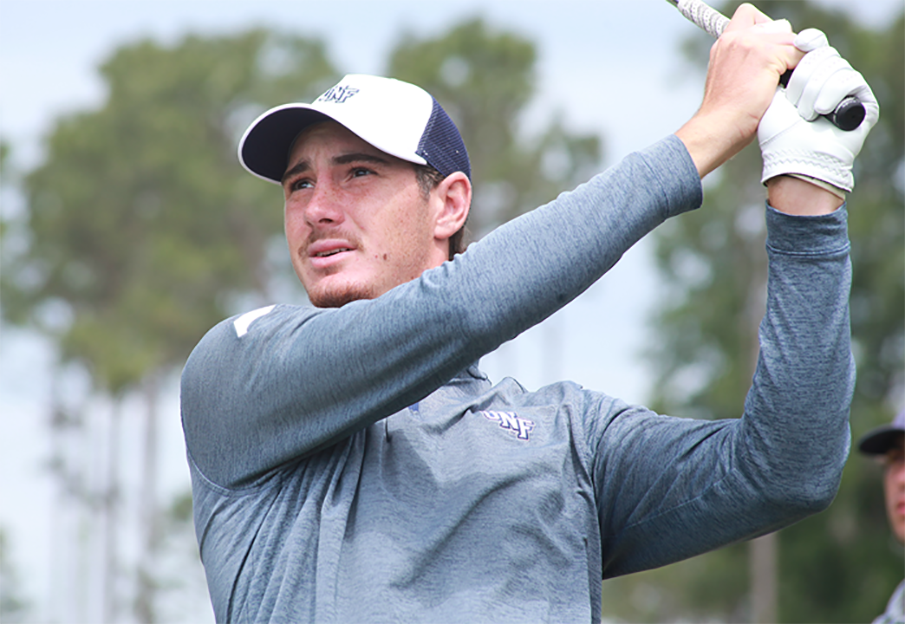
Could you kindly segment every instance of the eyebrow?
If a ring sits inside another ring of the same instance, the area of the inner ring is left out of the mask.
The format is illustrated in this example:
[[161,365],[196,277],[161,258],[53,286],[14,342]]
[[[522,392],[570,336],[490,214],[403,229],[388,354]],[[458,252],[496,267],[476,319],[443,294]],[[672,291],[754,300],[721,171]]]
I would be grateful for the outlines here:
[[[350,153],[337,156],[332,159],[333,164],[343,165],[358,162],[368,162],[380,164],[389,164],[389,160],[379,155],[367,153]],[[293,176],[306,171],[310,169],[310,163],[306,160],[301,160],[285,172],[281,179],[281,183],[285,183],[285,181]]]

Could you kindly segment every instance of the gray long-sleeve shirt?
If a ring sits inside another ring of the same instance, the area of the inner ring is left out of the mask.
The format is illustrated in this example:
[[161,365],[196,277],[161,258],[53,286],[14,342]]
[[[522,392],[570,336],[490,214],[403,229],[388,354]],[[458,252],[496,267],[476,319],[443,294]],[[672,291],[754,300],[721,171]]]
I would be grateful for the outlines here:
[[767,208],[769,275],[767,312],[760,329],[761,354],[742,417],[719,422],[666,417],[571,383],[558,383],[530,393],[509,378],[493,386],[472,363],[560,308],[602,276],[630,246],[664,220],[701,204],[701,187],[693,163],[678,138],[669,137],[548,204],[500,228],[455,259],[377,298],[327,310],[279,304],[220,323],[198,344],[183,372],[182,411],[193,489],[196,530],[217,620],[240,622],[406,622],[599,621],[601,579],[659,566],[782,527],[826,506],[834,496],[849,447],[848,411],[854,379],[848,320],[849,263],[845,208],[823,217],[791,217]]

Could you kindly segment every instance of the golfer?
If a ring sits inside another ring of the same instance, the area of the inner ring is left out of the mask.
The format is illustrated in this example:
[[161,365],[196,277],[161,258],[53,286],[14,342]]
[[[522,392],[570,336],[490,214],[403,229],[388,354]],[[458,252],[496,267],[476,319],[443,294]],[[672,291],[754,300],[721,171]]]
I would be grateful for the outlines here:
[[[182,380],[182,418],[193,485],[194,521],[216,619],[222,622],[576,622],[601,620],[601,579],[661,566],[781,528],[826,507],[834,497],[850,445],[848,418],[854,375],[847,304],[851,277],[844,196],[852,187],[852,162],[878,113],[876,101],[861,77],[813,30],[799,34],[744,4],[714,46],[701,108],[682,128],[544,206],[514,220],[456,254],[472,198],[469,160],[458,131],[439,103],[417,86],[374,76],[349,75],[311,104],[290,104],[270,110],[252,123],[239,144],[240,161],[253,174],[282,186],[289,258],[313,305],[273,305],[226,320],[203,337],[186,364]],[[713,422],[671,417],[565,381],[531,393],[510,378],[494,385],[476,366],[479,358],[556,312],[599,279],[628,248],[660,224],[702,204],[702,178],[759,135],[764,157],[769,289],[756,374],[739,418]],[[816,116],[853,92],[864,102],[868,117],[856,131],[843,133]],[[781,74],[798,66],[787,88],[776,88]]]

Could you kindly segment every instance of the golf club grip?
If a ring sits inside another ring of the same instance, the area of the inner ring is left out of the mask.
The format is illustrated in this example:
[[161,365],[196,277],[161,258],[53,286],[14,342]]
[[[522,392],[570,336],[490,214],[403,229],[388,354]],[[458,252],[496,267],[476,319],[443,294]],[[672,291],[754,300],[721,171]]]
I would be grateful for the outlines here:
[[701,0],[668,0],[674,4],[677,8],[687,19],[695,24],[716,39],[723,33],[730,20],[725,16]]
[[[719,38],[730,20],[701,0],[668,0],[689,20],[715,38]],[[842,131],[850,131],[856,129],[864,119],[866,112],[863,104],[854,96],[848,96],[831,112],[823,116]],[[781,85],[786,86],[791,75],[791,69],[783,75],[780,81]]]

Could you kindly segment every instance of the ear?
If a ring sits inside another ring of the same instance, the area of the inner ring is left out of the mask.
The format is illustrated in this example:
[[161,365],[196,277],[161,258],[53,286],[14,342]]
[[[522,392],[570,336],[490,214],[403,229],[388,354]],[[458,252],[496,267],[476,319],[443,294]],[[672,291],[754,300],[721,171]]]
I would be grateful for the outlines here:
[[435,217],[434,238],[439,241],[446,241],[463,227],[469,213],[472,195],[472,187],[469,179],[463,172],[454,172],[445,178],[431,193],[431,201],[435,211]]

